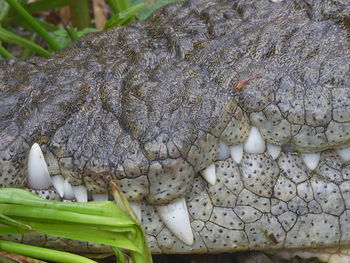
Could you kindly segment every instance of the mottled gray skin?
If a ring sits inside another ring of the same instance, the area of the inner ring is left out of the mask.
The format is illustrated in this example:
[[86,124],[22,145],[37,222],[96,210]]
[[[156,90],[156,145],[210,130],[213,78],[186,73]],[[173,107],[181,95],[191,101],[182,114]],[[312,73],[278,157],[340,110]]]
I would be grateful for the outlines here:
[[[0,62],[0,187],[25,187],[27,154],[32,144],[38,142],[42,147],[51,175],[62,174],[73,185],[84,184],[91,193],[102,193],[108,191],[111,181],[118,181],[129,200],[144,200],[143,205],[143,224],[154,253],[198,253],[258,249],[272,249],[347,245],[350,241],[350,178],[350,164],[341,160],[333,150],[350,146],[350,6],[349,0],[288,0],[278,3],[262,0],[222,1],[195,0],[171,5],[157,12],[148,21],[87,36],[49,59],[34,58],[24,61],[13,59]],[[232,160],[218,161],[219,140],[231,146],[246,141],[251,126],[257,127],[266,141],[281,146],[292,146],[295,152],[283,153],[275,161],[267,154],[244,154],[242,162],[238,165]],[[152,205],[166,204],[180,197],[186,198],[195,239],[194,245],[190,247],[181,243],[164,227]],[[315,172],[308,170],[298,152],[322,152],[321,160]],[[197,173],[215,161],[217,170],[217,185],[209,186]],[[104,249],[85,244],[59,243],[63,249],[100,251]],[[48,246],[58,246],[53,238],[37,237],[37,243]],[[235,89],[238,83],[254,76],[240,91]]]

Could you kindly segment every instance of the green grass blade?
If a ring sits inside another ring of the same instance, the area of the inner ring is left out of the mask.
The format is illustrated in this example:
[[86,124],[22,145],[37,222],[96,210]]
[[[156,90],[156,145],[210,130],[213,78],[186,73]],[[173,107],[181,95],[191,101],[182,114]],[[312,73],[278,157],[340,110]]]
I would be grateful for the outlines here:
[[81,256],[76,255],[66,252],[58,251],[45,248],[38,247],[22,244],[6,241],[0,240],[0,250],[3,251],[30,257],[37,258],[54,262],[65,263],[69,262],[72,263],[97,263],[97,262]]
[[30,13],[36,12],[49,9],[53,9],[62,7],[68,5],[68,0],[54,0],[56,1],[48,0],[39,0],[41,1],[37,1],[24,5],[24,8]]
[[118,227],[131,226],[135,224],[132,220],[126,217],[119,218],[116,221],[115,217],[105,216],[100,216],[83,214],[75,212],[67,211],[63,211],[55,209],[45,208],[40,208],[36,207],[35,210],[31,207],[21,205],[11,204],[0,204],[0,214],[10,217],[21,217],[31,219],[39,219],[43,220],[56,222],[56,221],[68,223],[74,223],[94,225],[102,225]]
[[32,231],[30,231],[21,229],[12,227],[8,225],[6,225],[6,221],[5,223],[4,221],[0,223],[0,234],[22,234],[27,233]]
[[69,211],[77,213],[93,215],[99,216],[116,217],[128,219],[127,215],[111,201],[88,202],[84,203],[74,203],[54,201],[50,200],[46,200],[38,196],[23,189],[5,188],[0,188],[0,204],[16,204],[26,206],[39,207],[44,208],[59,209],[62,211]]
[[68,34],[71,39],[71,41],[74,41],[78,39],[79,37],[75,28],[73,27],[69,27],[65,28]]
[[6,58],[12,57],[12,54],[5,49],[1,44],[0,47],[0,55]]
[[22,224],[21,222],[17,221],[16,220],[6,216],[0,213],[0,223],[2,223],[10,226],[15,227],[18,229],[25,231],[30,231],[33,229],[28,225]]
[[51,49],[55,50],[59,50],[60,46],[55,41],[48,33],[32,16],[19,4],[18,4],[16,0],[5,0],[13,9],[27,21],[32,27],[47,43],[50,47]]
[[112,28],[110,27],[120,26],[132,20],[137,13],[145,7],[146,6],[142,3],[137,5],[136,5],[126,9],[123,11],[113,15],[112,16],[107,22],[104,28],[105,29]]
[[[140,10],[136,16],[139,20],[143,20],[150,16],[152,13],[153,12],[161,7],[170,3],[179,2],[185,1],[183,0],[160,0],[154,1],[150,0],[146,2],[146,6],[144,9]],[[135,4],[141,2],[145,2],[142,0],[133,0],[134,5]]]
[[45,57],[49,57],[51,55],[50,52],[49,52],[38,45],[24,38],[20,37],[13,33],[5,29],[0,27],[0,41],[16,44],[21,46],[29,48],[38,54]]
[[[32,27],[28,24],[24,18],[16,14],[6,17],[6,25],[11,24],[9,25],[15,26],[19,26],[24,28],[28,30],[29,31],[33,31]],[[51,31],[55,31],[59,27],[44,21],[39,20],[35,18],[32,19],[34,19],[46,30]]]
[[128,233],[119,233],[106,231],[98,228],[85,227],[78,224],[73,224],[71,225],[55,223],[53,224],[45,222],[33,222],[25,220],[21,220],[22,223],[30,225],[36,232],[49,235],[72,239],[98,243],[122,248],[133,251],[140,252],[140,249],[135,245],[133,241],[130,241],[128,237]]

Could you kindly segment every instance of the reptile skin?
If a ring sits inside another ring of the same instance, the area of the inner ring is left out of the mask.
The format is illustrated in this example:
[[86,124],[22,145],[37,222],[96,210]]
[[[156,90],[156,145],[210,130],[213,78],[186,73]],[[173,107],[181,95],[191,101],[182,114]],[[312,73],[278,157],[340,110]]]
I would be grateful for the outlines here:
[[[34,57],[25,61],[11,59],[0,62],[0,187],[26,187],[27,157],[31,145],[36,142],[41,145],[51,175],[61,174],[73,185],[85,185],[90,193],[103,193],[108,191],[111,181],[117,181],[130,201],[142,201],[142,222],[153,253],[205,253],[254,249],[259,250],[293,248],[344,246],[350,244],[350,163],[339,157],[335,150],[350,147],[350,2],[346,0],[285,0],[277,4],[266,0],[247,0],[225,1],[194,0],[183,3],[172,4],[158,11],[146,21],[134,23],[128,26],[88,35],[48,59]],[[166,204],[181,197],[186,198],[194,239],[193,246],[187,246],[172,235],[159,218],[154,206]],[[246,142],[251,126],[257,127],[266,143],[282,146],[282,152],[275,161],[268,153],[258,154],[244,153],[242,161],[238,164],[230,158],[219,160],[220,143],[235,145]],[[105,248],[96,245],[62,240],[42,235],[7,237],[67,250],[102,252]],[[198,173],[215,162],[217,181],[214,186],[208,185]],[[317,169],[309,170],[303,161],[300,153],[322,153]]]

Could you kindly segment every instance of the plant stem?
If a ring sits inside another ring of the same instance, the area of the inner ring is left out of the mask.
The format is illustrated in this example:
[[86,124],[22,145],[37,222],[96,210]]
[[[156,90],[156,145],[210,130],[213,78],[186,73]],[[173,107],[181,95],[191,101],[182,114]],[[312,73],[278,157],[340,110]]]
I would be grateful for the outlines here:
[[79,30],[81,30],[87,27],[90,27],[90,22],[91,20],[89,12],[89,5],[87,0],[69,0],[69,4],[72,18],[72,22],[73,26],[77,28]]
[[134,219],[138,226],[140,230],[136,235],[138,235],[138,236],[134,238],[134,241],[138,247],[141,251],[141,253],[134,251],[130,252],[132,260],[137,263],[140,262],[147,263],[151,263],[153,262],[151,253],[148,246],[141,224],[137,218],[127,199],[121,190],[119,186],[114,182],[112,182],[112,194],[117,205],[127,213],[130,217]]
[[66,27],[65,29],[67,32],[72,41],[74,41],[78,39],[79,37],[77,33],[75,28],[73,27],[74,28],[70,27]]
[[0,55],[6,58],[12,57],[12,54],[5,49],[1,44],[0,47]]
[[18,4],[16,0],[6,0],[6,2],[24,18],[40,36],[47,42],[51,49],[55,50],[59,50],[60,48],[59,44],[51,37],[48,33],[32,16],[19,4]]
[[68,262],[73,263],[97,263],[97,262],[81,256],[76,255],[66,252],[58,251],[45,248],[38,247],[6,241],[0,240],[0,250],[5,251],[11,253],[18,254],[30,257],[42,259],[54,262],[64,263]]

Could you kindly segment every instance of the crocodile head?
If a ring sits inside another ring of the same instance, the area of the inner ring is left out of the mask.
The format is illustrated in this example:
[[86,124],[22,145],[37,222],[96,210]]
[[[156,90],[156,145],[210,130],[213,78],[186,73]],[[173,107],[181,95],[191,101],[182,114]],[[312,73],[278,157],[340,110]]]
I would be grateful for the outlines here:
[[[128,199],[141,210],[142,223],[154,253],[193,253],[335,246],[346,245],[350,242],[350,147],[350,6],[348,1],[294,0],[274,1],[222,1],[194,0],[185,3],[171,5],[158,12],[147,21],[86,36],[50,59],[8,60],[0,63],[0,187],[48,188],[51,183],[48,172],[56,189],[44,192],[51,197],[85,200],[105,198],[112,181],[118,182]],[[53,239],[41,236],[33,239],[48,246],[57,246]],[[60,243],[66,249],[81,249],[80,244]],[[84,245],[95,252],[103,248]],[[41,159],[41,150],[48,166]]]

